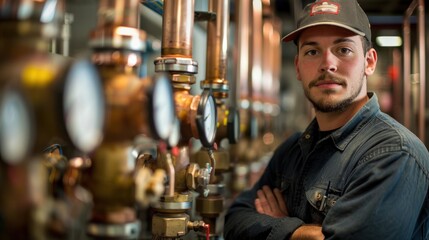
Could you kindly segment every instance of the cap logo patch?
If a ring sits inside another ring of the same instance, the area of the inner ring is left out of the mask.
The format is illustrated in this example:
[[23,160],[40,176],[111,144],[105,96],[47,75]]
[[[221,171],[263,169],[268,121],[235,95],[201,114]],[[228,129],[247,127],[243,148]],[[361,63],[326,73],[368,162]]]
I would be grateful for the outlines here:
[[322,2],[317,2],[312,5],[311,7],[310,16],[316,15],[319,14],[333,14],[338,15],[339,13],[339,8],[340,8],[339,4],[333,2],[325,1],[320,1]]

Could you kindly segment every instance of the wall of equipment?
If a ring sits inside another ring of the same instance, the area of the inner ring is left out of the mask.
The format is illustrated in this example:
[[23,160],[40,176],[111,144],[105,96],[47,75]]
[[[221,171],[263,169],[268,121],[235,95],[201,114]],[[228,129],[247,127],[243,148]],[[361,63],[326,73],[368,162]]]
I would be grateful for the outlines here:
[[185,0],[104,0],[94,1],[72,0],[7,0],[0,3],[0,239],[31,239],[222,239],[223,217],[226,209],[236,194],[250,186],[257,179],[283,132],[279,123],[279,83],[281,63],[280,21],[269,1]]
[[[236,195],[251,186],[259,178],[276,146],[292,132],[303,129],[313,116],[311,106],[307,104],[295,75],[293,63],[296,47],[292,44],[281,45],[281,32],[293,27],[293,16],[280,16],[273,1],[262,0],[0,0],[0,239],[223,239],[223,221],[226,210]],[[398,24],[377,24],[377,18],[370,16],[375,37],[393,29],[401,32],[404,46],[387,48],[375,44],[379,54],[379,69],[369,81],[369,88],[380,96],[382,110],[396,118],[427,143],[426,84],[426,32],[424,0],[413,0]]]

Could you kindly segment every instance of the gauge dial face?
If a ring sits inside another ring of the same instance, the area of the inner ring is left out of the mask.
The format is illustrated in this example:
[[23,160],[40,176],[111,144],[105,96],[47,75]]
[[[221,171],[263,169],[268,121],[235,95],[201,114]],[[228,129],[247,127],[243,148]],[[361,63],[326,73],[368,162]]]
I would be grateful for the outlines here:
[[197,111],[198,116],[197,121],[197,125],[199,132],[201,142],[203,146],[208,148],[212,147],[214,141],[217,128],[216,129],[217,119],[217,110],[216,103],[214,98],[209,91],[206,90],[202,93],[198,110]]
[[8,89],[3,95],[0,101],[0,152],[3,160],[11,164],[18,163],[24,159],[29,150],[32,141],[31,126],[31,118],[24,100],[21,95],[14,91]]
[[160,139],[164,140],[168,139],[172,131],[175,119],[175,109],[173,96],[172,89],[169,79],[164,75],[155,75],[155,79],[153,91],[153,114],[153,123],[156,133]]
[[80,150],[84,152],[92,151],[101,142],[105,113],[105,106],[103,90],[100,77],[92,63],[86,60],[81,60],[74,63],[73,64],[65,76],[64,97],[63,105],[66,127],[69,135],[74,145]]
[[203,118],[204,122],[205,135],[206,135],[207,140],[211,141],[211,139],[214,139],[216,130],[216,105],[213,97],[210,95],[208,98],[207,104],[205,105]]

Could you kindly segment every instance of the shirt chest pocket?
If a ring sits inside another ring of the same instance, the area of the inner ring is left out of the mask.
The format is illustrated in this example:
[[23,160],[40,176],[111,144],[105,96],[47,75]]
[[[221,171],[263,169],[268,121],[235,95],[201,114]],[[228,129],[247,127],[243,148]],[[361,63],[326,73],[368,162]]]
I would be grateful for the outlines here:
[[333,188],[329,183],[324,185],[319,185],[311,187],[307,192],[306,190],[306,196],[307,200],[309,203],[316,211],[321,213],[326,216],[329,210],[333,207],[340,196],[341,192],[340,190]]

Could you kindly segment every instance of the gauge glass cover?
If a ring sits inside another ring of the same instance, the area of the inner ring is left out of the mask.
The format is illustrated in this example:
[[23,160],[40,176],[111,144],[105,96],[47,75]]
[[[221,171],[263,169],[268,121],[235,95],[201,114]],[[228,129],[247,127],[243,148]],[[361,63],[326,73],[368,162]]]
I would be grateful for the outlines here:
[[209,142],[213,139],[214,139],[216,130],[216,105],[213,97],[210,95],[207,100],[207,102],[204,109],[203,119],[204,123],[204,127],[206,138]]
[[154,84],[155,84],[153,91],[153,115],[154,127],[158,136],[163,140],[168,140],[169,136],[172,131],[175,119],[175,109],[173,95],[171,86],[170,82],[167,78],[162,75],[159,75],[162,77],[158,77]]
[[84,60],[82,61],[78,61],[73,64],[67,73],[64,91],[64,99],[63,104],[66,127],[69,135],[74,145],[80,150],[84,152],[92,151],[101,141],[104,121],[105,105],[104,103],[103,90],[100,77],[94,66],[88,61]]
[[17,163],[23,160],[28,152],[31,144],[31,122],[30,115],[23,99],[18,93],[10,90],[4,93],[0,103],[0,152],[3,159],[10,164]]

